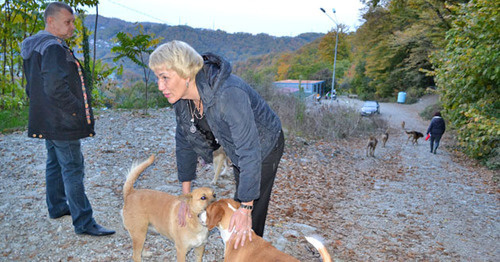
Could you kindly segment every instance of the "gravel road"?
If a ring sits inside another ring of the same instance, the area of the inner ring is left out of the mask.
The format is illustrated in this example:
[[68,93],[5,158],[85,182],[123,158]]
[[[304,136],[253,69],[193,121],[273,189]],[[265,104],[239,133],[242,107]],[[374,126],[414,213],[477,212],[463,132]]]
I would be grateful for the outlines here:
[[[270,208],[265,238],[281,249],[304,261],[318,261],[317,255],[309,251],[302,236],[315,234],[323,240],[335,261],[500,261],[500,206],[498,186],[491,181],[492,172],[483,168],[452,150],[452,140],[446,133],[437,156],[428,152],[428,143],[421,139],[418,146],[409,145],[399,123],[404,120],[407,128],[425,132],[428,123],[419,119],[418,112],[435,101],[436,97],[427,97],[415,105],[381,103],[381,116],[391,124],[389,141],[386,148],[377,147],[374,158],[365,156],[366,137],[331,142],[309,141],[288,136],[284,155],[277,178]],[[155,164],[141,176],[135,186],[179,194],[180,188],[177,178],[174,153],[175,116],[171,109],[149,110],[149,117],[133,111],[111,110],[97,110],[96,138],[82,140],[86,161],[86,190],[98,223],[118,231],[115,235],[98,238],[74,234],[70,217],[49,220],[46,209],[44,176],[45,150],[43,140],[29,139],[24,131],[0,136],[0,167],[2,178],[0,189],[0,261],[130,261],[132,250],[129,236],[121,224],[122,188],[126,173],[133,161],[141,161],[154,152],[158,155]],[[148,235],[143,255],[144,261],[176,261],[172,242],[152,231]],[[222,261],[224,247],[215,229],[210,236],[203,261]],[[231,175],[224,175],[215,188],[219,197],[231,197],[235,189]],[[196,186],[208,185],[212,177],[212,166],[200,164]],[[340,98],[339,102],[357,107],[357,101]],[[187,259],[194,261],[191,252]]]

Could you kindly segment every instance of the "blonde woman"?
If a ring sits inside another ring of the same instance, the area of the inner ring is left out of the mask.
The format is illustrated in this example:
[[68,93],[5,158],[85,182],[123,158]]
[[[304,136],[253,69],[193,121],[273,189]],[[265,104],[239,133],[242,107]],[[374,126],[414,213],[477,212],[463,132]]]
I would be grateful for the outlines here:
[[[254,230],[257,235],[263,235],[269,201],[278,165],[283,153],[284,139],[280,120],[258,93],[240,78],[232,74],[230,63],[219,56],[209,53],[201,55],[186,43],[179,41],[172,41],[159,46],[150,56],[149,65],[158,79],[158,88],[173,106],[175,110],[177,126],[176,133],[176,155],[179,180],[182,184],[182,193],[191,192],[191,183],[196,177],[197,157],[201,156],[206,162],[212,162],[212,152],[221,145],[233,163],[236,186],[235,199],[243,204],[234,214],[231,220],[232,236],[235,240],[235,248],[251,239],[250,230]],[[184,205],[179,209],[179,224],[183,225],[188,208]]]

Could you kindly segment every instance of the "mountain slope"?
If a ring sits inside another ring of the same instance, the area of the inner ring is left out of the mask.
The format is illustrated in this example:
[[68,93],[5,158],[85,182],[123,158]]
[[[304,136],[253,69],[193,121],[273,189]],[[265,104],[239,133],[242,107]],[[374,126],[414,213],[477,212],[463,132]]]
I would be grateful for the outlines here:
[[[165,24],[153,23],[141,23],[145,33],[153,33],[158,37],[163,37],[162,43],[172,40],[179,40],[187,42],[195,48],[199,53],[208,52],[212,52],[223,56],[231,62],[243,61],[253,56],[281,52],[293,51],[323,35],[316,33],[305,33],[295,37],[277,37],[264,34],[253,35],[248,33],[237,33],[231,34],[221,30],[215,30],[194,28],[187,26],[170,26]],[[98,46],[97,58],[101,58],[113,56],[109,51],[114,44],[113,39],[119,31],[128,32],[133,34],[138,31],[136,23],[127,22],[116,18],[107,18],[99,15],[97,34],[97,48]],[[95,19],[95,15],[90,15],[86,17],[85,24],[89,29],[94,30]]]

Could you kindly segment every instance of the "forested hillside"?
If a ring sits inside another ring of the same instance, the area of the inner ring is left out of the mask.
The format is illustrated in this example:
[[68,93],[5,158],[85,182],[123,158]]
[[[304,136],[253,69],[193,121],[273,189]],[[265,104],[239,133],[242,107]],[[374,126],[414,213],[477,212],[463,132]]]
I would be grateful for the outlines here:
[[[222,55],[231,62],[243,61],[252,56],[287,51],[293,51],[324,35],[316,33],[305,33],[295,37],[277,37],[264,34],[253,35],[248,33],[239,33],[231,34],[221,30],[214,30],[194,28],[187,26],[170,26],[165,24],[153,23],[141,23],[144,33],[149,34],[153,33],[157,37],[163,38],[162,42],[166,42],[172,40],[181,40],[186,42],[193,46],[199,52],[213,52]],[[113,39],[118,32],[128,32],[132,34],[138,33],[137,24],[128,22],[118,19],[99,16],[98,23],[97,38],[98,50],[97,57],[100,58],[114,55],[110,53],[111,46],[114,45]],[[95,15],[88,15],[85,20],[86,27],[93,30],[95,26]],[[93,39],[93,35],[89,38]]]

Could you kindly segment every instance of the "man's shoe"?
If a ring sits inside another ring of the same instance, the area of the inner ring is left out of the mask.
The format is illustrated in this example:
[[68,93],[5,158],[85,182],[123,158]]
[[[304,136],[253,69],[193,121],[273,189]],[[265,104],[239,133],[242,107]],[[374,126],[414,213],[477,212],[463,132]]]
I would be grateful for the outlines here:
[[56,216],[53,217],[49,215],[50,218],[53,219],[57,219],[67,215],[71,215],[70,211],[68,209],[68,211],[60,215]]
[[85,231],[76,234],[85,234],[93,236],[102,236],[114,234],[115,232],[114,230],[110,230],[103,227],[97,224],[94,224]]

